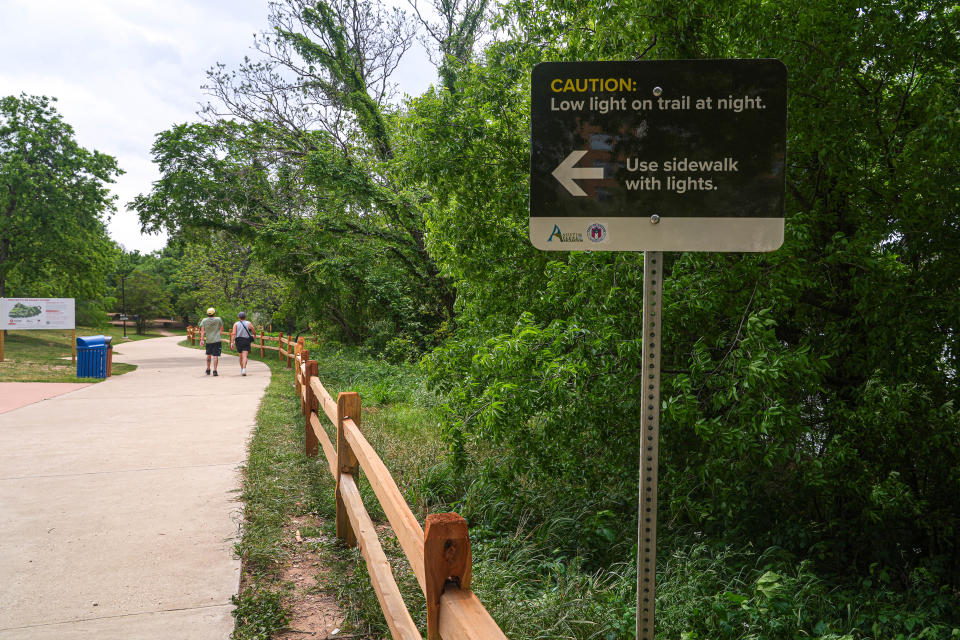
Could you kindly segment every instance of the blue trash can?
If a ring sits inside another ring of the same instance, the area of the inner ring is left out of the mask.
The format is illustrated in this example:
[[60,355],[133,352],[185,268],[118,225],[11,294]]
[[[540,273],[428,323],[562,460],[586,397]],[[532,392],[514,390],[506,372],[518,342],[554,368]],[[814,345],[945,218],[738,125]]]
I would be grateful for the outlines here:
[[107,346],[107,338],[101,334],[96,336],[80,336],[76,337],[77,349],[77,377],[86,378],[106,378]]

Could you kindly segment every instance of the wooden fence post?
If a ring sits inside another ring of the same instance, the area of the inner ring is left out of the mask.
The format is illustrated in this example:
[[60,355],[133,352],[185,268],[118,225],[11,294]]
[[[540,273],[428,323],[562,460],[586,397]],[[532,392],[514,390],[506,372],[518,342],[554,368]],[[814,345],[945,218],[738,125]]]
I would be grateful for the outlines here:
[[263,359],[265,351],[264,348],[264,331],[261,325],[259,329],[260,347],[261,359]]
[[424,569],[428,640],[441,640],[439,629],[439,615],[440,599],[446,585],[450,581],[464,591],[469,590],[472,576],[472,556],[467,523],[463,517],[456,513],[428,514],[424,534]]
[[308,418],[311,409],[308,401],[309,385],[309,375],[307,365],[309,358],[309,351],[306,349],[301,349],[298,365],[298,376],[300,380],[300,397],[304,415]]
[[294,371],[295,393],[300,401],[301,409],[301,413],[303,413],[303,392],[301,380],[301,367],[300,369],[301,359],[298,349],[294,359],[294,365],[295,363]]
[[307,455],[314,458],[318,452],[319,441],[314,431],[311,421],[311,416],[313,412],[319,413],[318,406],[319,402],[310,384],[311,377],[318,377],[318,363],[314,360],[306,361],[306,373],[304,381],[306,389],[305,436],[305,450]]
[[349,417],[359,428],[361,412],[361,403],[359,394],[355,392],[340,392],[337,399],[337,475],[336,500],[336,529],[337,537],[349,547],[356,547],[356,537],[349,520],[348,514],[341,495],[341,475],[345,473],[351,474],[355,480],[360,466],[357,458],[348,443],[344,431],[344,421]]
[[287,364],[288,369],[292,368],[294,363],[294,356],[302,349],[304,342],[303,343],[304,338],[300,337],[293,345],[292,353],[288,353]]
[[283,333],[281,330],[278,335],[278,359],[282,361],[284,356],[283,347]]

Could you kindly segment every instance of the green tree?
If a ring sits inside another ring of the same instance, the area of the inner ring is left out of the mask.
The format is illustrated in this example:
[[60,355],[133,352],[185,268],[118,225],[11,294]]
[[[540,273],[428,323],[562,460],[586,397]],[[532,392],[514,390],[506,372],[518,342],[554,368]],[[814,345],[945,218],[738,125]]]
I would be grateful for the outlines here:
[[112,157],[80,147],[74,139],[73,130],[56,111],[51,98],[22,95],[0,98],[0,295],[52,295],[96,298],[101,294],[114,256],[114,246],[107,236],[104,222],[114,205],[106,185],[121,173]]
[[[405,165],[424,182],[436,185],[427,223],[430,250],[457,289],[462,331],[430,360],[435,383],[451,400],[447,432],[456,449],[468,452],[472,442],[504,450],[484,477],[503,480],[503,498],[517,503],[516,477],[535,483],[539,492],[625,515],[635,514],[639,372],[640,259],[630,255],[538,255],[526,246],[529,71],[539,60],[588,59],[774,57],[784,60],[790,72],[787,243],[774,255],[669,255],[665,285],[664,398],[661,491],[667,522],[721,538],[736,535],[816,557],[833,572],[866,571],[872,562],[897,567],[903,587],[913,566],[932,568],[954,584],[960,583],[960,509],[958,339],[960,258],[960,194],[951,175],[960,160],[958,73],[960,13],[949,3],[708,2],[516,1],[505,5],[499,23],[510,36],[486,49],[484,63],[460,71],[457,93],[436,91],[412,103],[404,147],[421,153]],[[589,517],[564,542],[580,549],[591,547]],[[625,526],[619,539],[631,545],[631,526]]]
[[159,135],[153,153],[163,175],[152,193],[133,202],[146,226],[176,230],[220,229],[251,243],[267,270],[287,279],[301,291],[325,293],[305,300],[322,323],[336,327],[341,338],[357,343],[382,332],[376,326],[410,335],[421,343],[453,315],[454,294],[426,248],[422,206],[425,192],[392,169],[397,152],[392,138],[394,121],[390,75],[412,40],[412,31],[402,14],[373,1],[341,0],[311,4],[293,0],[272,5],[271,24],[273,33],[256,41],[264,59],[250,62],[231,73],[221,67],[210,72],[210,90],[218,102],[207,111],[208,123],[181,125]]
[[262,323],[270,322],[275,312],[280,309],[285,291],[283,282],[277,277],[266,274],[251,248],[227,233],[212,233],[207,241],[196,240],[183,243],[176,270],[171,276],[172,283],[179,293],[176,303],[191,319],[201,318],[206,308],[213,306],[228,320],[238,310],[246,311],[250,320]]
[[165,287],[165,283],[162,277],[137,270],[131,273],[125,283],[126,308],[129,315],[136,316],[136,330],[138,335],[144,334],[147,322],[151,319],[164,316],[170,312],[170,301]]

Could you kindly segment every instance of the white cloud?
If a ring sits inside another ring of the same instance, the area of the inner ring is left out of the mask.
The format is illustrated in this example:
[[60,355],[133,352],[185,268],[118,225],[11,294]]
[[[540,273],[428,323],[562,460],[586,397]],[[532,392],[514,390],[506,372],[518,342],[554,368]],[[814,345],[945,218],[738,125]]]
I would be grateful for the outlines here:
[[253,33],[266,26],[266,4],[261,0],[210,0],[205,2],[121,0],[74,1],[54,0],[7,0],[0,5],[0,95],[36,94],[57,97],[57,109],[74,128],[79,144],[115,156],[125,172],[111,188],[118,197],[118,210],[108,226],[112,237],[129,250],[152,251],[165,245],[165,237],[141,235],[137,216],[123,207],[139,193],[147,192],[158,175],[149,158],[155,134],[178,122],[191,121],[204,97],[200,88],[206,70],[219,61],[235,65],[249,49]]
[[[163,247],[166,237],[141,235],[136,214],[126,211],[124,205],[140,193],[147,193],[158,176],[149,156],[155,134],[177,123],[195,120],[198,106],[206,100],[201,88],[207,70],[219,61],[235,67],[250,51],[253,34],[267,28],[267,4],[265,0],[37,0],[3,0],[0,4],[0,95],[34,94],[57,97],[57,109],[74,128],[80,145],[115,156],[125,173],[111,188],[118,197],[118,211],[108,225],[112,238],[129,250],[151,251]],[[408,60],[396,75],[402,91],[416,95],[433,82],[434,72],[421,48],[410,52]]]

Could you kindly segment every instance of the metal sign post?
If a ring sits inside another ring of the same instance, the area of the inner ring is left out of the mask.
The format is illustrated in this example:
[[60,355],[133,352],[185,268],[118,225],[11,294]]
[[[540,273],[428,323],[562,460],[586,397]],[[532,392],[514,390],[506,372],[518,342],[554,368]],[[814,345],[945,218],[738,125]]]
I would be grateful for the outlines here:
[[786,151],[786,68],[779,60],[687,60],[612,62],[543,62],[534,68],[531,80],[531,166],[529,235],[532,245],[545,251],[644,251],[641,454],[640,459],[638,537],[637,640],[654,640],[658,461],[660,406],[660,360],[662,309],[663,251],[774,251],[783,243]]
[[654,640],[654,612],[656,577],[656,543],[658,464],[660,406],[660,368],[662,305],[661,301],[663,252],[647,250],[644,255],[643,311],[642,315],[643,337],[642,358],[643,376],[643,418],[639,481],[638,540],[637,573],[638,577],[636,635],[636,640]]

